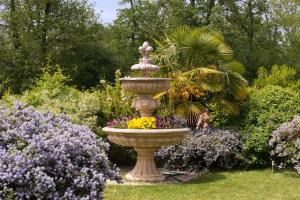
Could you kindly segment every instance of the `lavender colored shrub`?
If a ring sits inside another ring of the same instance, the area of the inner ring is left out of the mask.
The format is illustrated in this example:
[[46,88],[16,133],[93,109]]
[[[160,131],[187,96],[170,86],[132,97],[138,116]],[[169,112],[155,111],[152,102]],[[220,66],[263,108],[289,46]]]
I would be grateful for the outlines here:
[[240,151],[242,147],[242,143],[240,139],[238,134],[227,130],[215,129],[209,128],[205,128],[207,129],[202,129],[189,134],[185,138],[180,144],[166,147],[162,147],[156,154],[156,159],[162,163],[164,163],[164,167],[175,170],[197,171],[208,170],[211,166],[219,167],[225,169],[230,169],[236,161],[241,159]]
[[23,106],[22,104],[17,103],[11,108],[4,106],[0,106],[0,199],[13,199],[17,200],[36,199],[50,200],[67,199],[77,200],[102,199],[103,189],[107,179],[120,181],[120,177],[117,170],[110,167],[110,163],[106,155],[109,145],[100,139],[85,126],[76,125],[71,122],[69,118],[63,115],[56,116],[51,113],[36,112],[30,107]]
[[272,137],[269,142],[270,146],[273,147],[271,154],[279,166],[279,168],[282,168],[288,165],[294,167],[300,175],[300,115],[296,115],[292,121],[283,124],[276,130],[272,133]]

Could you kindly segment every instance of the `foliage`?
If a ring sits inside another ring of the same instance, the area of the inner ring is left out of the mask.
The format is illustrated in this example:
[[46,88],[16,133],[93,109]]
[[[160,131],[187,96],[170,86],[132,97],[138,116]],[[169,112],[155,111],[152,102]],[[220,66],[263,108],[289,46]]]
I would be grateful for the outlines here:
[[114,59],[109,50],[103,44],[103,37],[104,28],[90,3],[86,0],[69,1],[61,0],[37,1],[0,0],[0,58],[0,82],[4,83],[5,89],[11,88],[14,93],[19,93],[31,87],[36,79],[40,76],[47,67],[48,61],[59,65],[66,74],[72,78],[73,84],[80,88],[96,86],[101,78],[105,78],[112,81],[113,77],[113,73],[116,69],[116,64]]
[[31,87],[37,77],[41,75],[46,67],[48,61],[60,65],[64,73],[71,77],[72,84],[82,89],[94,86],[102,79],[113,81],[113,72],[117,67],[126,73],[139,56],[136,50],[141,43],[146,40],[153,43],[153,37],[160,41],[164,38],[164,33],[180,26],[187,25],[193,27],[207,26],[222,33],[225,42],[231,46],[235,54],[235,58],[246,66],[246,78],[251,81],[254,77],[258,66],[264,66],[269,67],[275,64],[287,64],[299,68],[300,37],[299,32],[299,4],[297,0],[242,0],[210,0],[168,1],[162,0],[150,1],[124,0],[120,1],[121,6],[115,21],[104,26],[101,22],[100,13],[96,14],[93,5],[87,0],[68,1],[64,0],[33,1],[15,0],[1,0],[0,5],[0,65],[0,82],[3,86],[3,90],[11,88],[13,92],[19,93]]
[[298,172],[299,175],[300,173],[300,115],[296,115],[292,121],[283,124],[277,129],[272,133],[272,137],[269,142],[270,146],[274,148],[272,151],[271,155],[275,157],[279,158],[280,164],[280,168],[281,168],[287,165],[292,165]]
[[[299,39],[299,2],[296,0],[247,0],[243,1],[239,0],[202,0],[172,1],[158,0],[154,1],[146,0],[142,1],[130,0],[122,0],[122,6],[113,24],[108,27],[108,34],[107,42],[116,52],[117,56],[128,62],[125,65],[133,64],[138,55],[133,53],[131,49],[137,49],[140,44],[146,40],[152,43],[152,39],[155,38],[160,41],[163,39],[164,33],[184,25],[195,27],[199,27],[208,26],[216,30],[221,32],[225,39],[226,43],[232,47],[236,59],[246,66],[246,79],[253,80],[258,67],[263,66],[269,67],[275,64],[281,64],[285,63],[299,68],[299,54],[300,50]],[[135,57],[135,59],[128,61],[131,57]]]
[[239,119],[241,123],[237,123],[239,127],[238,128],[244,133],[247,138],[244,148],[245,153],[254,164],[261,165],[265,165],[270,164],[270,148],[268,144],[272,132],[278,128],[281,124],[287,121],[295,115],[300,112],[300,93],[290,88],[283,88],[279,86],[274,86],[270,85],[260,89],[254,89],[250,94],[246,102],[244,103],[242,113],[244,114]]
[[276,30],[276,34],[280,37],[277,37],[279,43],[284,53],[284,63],[294,66],[299,70],[300,68],[300,59],[299,55],[300,49],[300,39],[299,41],[300,35],[300,16],[299,12],[300,4],[298,0],[280,0],[278,1],[274,0],[270,0],[269,6],[271,18],[271,23],[273,30]]
[[15,95],[15,96],[8,93],[4,94],[3,100],[11,103],[16,99],[26,103],[26,104],[31,105],[37,109],[43,111],[48,112],[49,110],[54,113],[64,113],[69,115],[74,123],[79,124],[86,125],[95,131],[99,132],[98,121],[102,120],[98,116],[101,111],[102,107],[101,94],[99,90],[91,90],[81,91],[71,86],[67,86],[66,82],[70,81],[60,70],[52,75],[46,72],[36,83],[36,86],[31,89],[33,90],[25,91],[21,96]]
[[8,193],[14,192],[14,199],[95,199],[101,199],[105,181],[108,179],[115,180],[121,179],[116,171],[110,168],[106,153],[109,145],[100,139],[85,126],[73,125],[65,115],[56,116],[51,113],[47,113],[35,112],[31,107],[27,107],[17,103],[11,109],[5,106],[1,106],[0,111],[0,181],[0,195],[1,199],[6,198]]
[[64,75],[60,70],[52,75],[46,71],[41,78],[36,82],[36,86],[20,95],[14,95],[7,93],[3,96],[3,100],[11,103],[16,99],[43,111],[49,111],[56,113],[64,113],[69,115],[74,123],[86,125],[90,128],[98,133],[100,131],[101,127],[105,125],[107,121],[118,116],[127,115],[134,113],[131,107],[131,97],[122,91],[119,79],[121,75],[119,71],[116,71],[116,82],[114,86],[102,81],[101,89],[97,88],[81,91],[72,86],[68,86],[67,83],[71,80]]
[[296,88],[299,84],[300,86],[300,80],[297,81],[297,71],[295,68],[287,66],[288,65],[277,66],[279,65],[276,65],[272,66],[271,71],[269,72],[263,67],[259,68],[258,72],[258,76],[254,81],[254,86],[258,88],[264,87],[270,85],[278,85],[282,87],[294,87]]
[[175,105],[177,114],[189,120],[191,126],[194,127],[199,119],[200,114],[204,112],[211,102],[217,104],[229,113],[238,113],[238,102],[242,101],[246,96],[246,88],[247,82],[241,75],[244,71],[243,65],[233,59],[232,50],[226,44],[221,34],[207,27],[201,28],[195,28],[184,26],[176,29],[167,34],[163,42],[157,42],[159,47],[154,57],[162,65],[162,75],[172,77],[174,81],[172,82],[171,87],[167,93],[168,96]]
[[135,117],[129,116],[131,117],[124,117],[115,119],[107,123],[108,127],[128,129],[164,129],[181,128],[186,127],[186,121],[180,118],[176,117],[161,117],[157,116],[153,117]]
[[240,153],[242,146],[242,144],[238,134],[227,130],[215,129],[208,128],[206,129],[201,129],[193,133],[188,134],[185,138],[181,144],[171,146],[167,147],[163,147],[156,153],[156,157],[159,161],[163,162],[165,167],[170,169],[181,170],[195,171],[206,170],[213,166],[218,167],[225,169],[230,169],[240,157]]
[[135,112],[131,105],[132,103],[132,96],[126,92],[122,90],[120,81],[121,73],[118,69],[115,73],[115,83],[114,85],[108,84],[105,80],[101,80],[101,90],[102,88],[101,95],[101,105],[102,107],[100,116],[102,120],[101,125],[102,126],[106,125],[106,122],[111,121],[109,120],[115,119],[121,116],[129,116],[135,114]]
[[211,104],[209,107],[209,125],[216,128],[228,127],[232,126],[231,121],[232,118],[239,118],[240,115],[234,115],[236,116],[229,115],[222,110],[222,108],[221,108],[215,104]]

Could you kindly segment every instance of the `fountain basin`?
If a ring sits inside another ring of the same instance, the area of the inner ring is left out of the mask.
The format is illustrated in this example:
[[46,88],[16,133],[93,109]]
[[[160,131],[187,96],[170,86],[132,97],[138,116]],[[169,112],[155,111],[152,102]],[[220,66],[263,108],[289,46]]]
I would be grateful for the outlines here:
[[172,145],[181,142],[185,134],[189,132],[190,130],[189,128],[169,129],[122,129],[116,128],[104,127],[102,130],[108,134],[108,139],[112,142],[123,146],[142,147],[156,147],[158,148],[162,146]]
[[157,169],[154,160],[154,153],[159,147],[164,146],[176,144],[182,141],[184,135],[190,131],[190,128],[168,129],[124,129],[104,127],[106,128],[101,129],[108,134],[108,139],[112,142],[124,146],[132,146],[136,150],[138,155],[136,164],[133,170],[126,175],[126,179],[134,181],[157,182],[164,181],[165,179],[164,175]]
[[170,82],[171,78],[160,78],[142,77],[138,77],[134,78],[126,77],[127,78],[122,78],[120,79],[122,83],[122,89],[129,92],[137,94],[155,94],[168,90],[169,86],[169,80]]

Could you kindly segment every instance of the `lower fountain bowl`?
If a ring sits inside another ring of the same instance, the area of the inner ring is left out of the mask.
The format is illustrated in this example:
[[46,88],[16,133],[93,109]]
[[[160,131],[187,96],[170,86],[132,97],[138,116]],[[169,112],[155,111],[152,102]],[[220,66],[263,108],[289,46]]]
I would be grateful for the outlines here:
[[102,129],[102,130],[108,134],[108,139],[112,142],[123,146],[142,147],[156,147],[158,148],[162,146],[172,145],[181,142],[185,134],[189,132],[190,130],[189,128],[167,129],[126,129],[112,128],[106,127]]
[[154,153],[159,147],[164,146],[176,144],[182,141],[185,134],[191,130],[187,128],[171,129],[123,129],[104,127],[106,128],[101,129],[108,134],[108,139],[112,142],[124,146],[133,146],[138,155],[136,164],[133,170],[126,175],[126,179],[132,181],[155,182],[160,182],[165,180],[165,176],[156,168],[153,155]]

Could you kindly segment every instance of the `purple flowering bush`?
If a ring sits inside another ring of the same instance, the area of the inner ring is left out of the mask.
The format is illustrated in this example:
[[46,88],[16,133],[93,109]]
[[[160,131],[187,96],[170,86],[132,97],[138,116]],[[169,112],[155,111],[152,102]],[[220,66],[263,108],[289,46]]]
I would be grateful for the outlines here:
[[162,147],[156,154],[156,158],[159,162],[163,163],[166,168],[175,170],[196,171],[208,170],[211,166],[219,167],[225,169],[229,169],[237,162],[235,161],[241,160],[241,156],[240,152],[242,148],[242,143],[237,133],[226,130],[207,128],[193,132],[187,135],[181,144],[166,147]]
[[69,199],[75,200],[102,199],[102,195],[105,182],[107,179],[120,181],[120,177],[117,170],[111,168],[106,153],[109,147],[107,143],[97,138],[95,134],[87,127],[73,124],[68,117],[62,115],[56,116],[50,113],[35,112],[31,107],[22,106],[24,105],[17,103],[11,108],[4,106],[0,106],[0,199],[14,199],[18,200],[35,199]]
[[272,137],[269,142],[270,146],[273,147],[271,154],[279,166],[279,168],[282,168],[286,166],[286,165],[290,165],[294,167],[300,175],[300,115],[296,115],[292,121],[283,124],[277,129],[272,133]]

